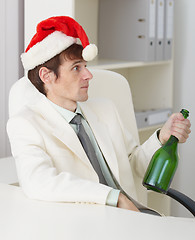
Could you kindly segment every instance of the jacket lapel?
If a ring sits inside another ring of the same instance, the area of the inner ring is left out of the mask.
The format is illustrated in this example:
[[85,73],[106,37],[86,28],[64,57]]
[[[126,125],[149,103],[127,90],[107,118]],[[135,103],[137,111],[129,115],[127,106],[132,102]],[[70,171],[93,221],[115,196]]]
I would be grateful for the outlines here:
[[37,112],[41,117],[45,119],[49,126],[53,135],[55,136],[68,147],[71,151],[75,153],[79,159],[83,161],[90,169],[93,169],[81,144],[76,134],[72,128],[66,120],[54,109],[48,101],[46,97],[44,95],[39,97],[41,97],[38,102],[30,106],[32,110]]
[[106,161],[115,177],[116,177],[117,181],[119,181],[119,175],[117,158],[113,147],[112,142],[107,129],[107,126],[103,123],[97,117],[90,109],[85,103],[80,103],[80,106],[84,115],[86,118],[91,128],[101,151]]
[[[79,159],[85,163],[91,170],[94,170],[76,134],[72,128],[66,120],[53,108],[44,95],[40,94],[36,97],[36,101],[29,107],[36,112],[47,121],[50,128],[54,136],[55,136],[68,147],[71,151],[75,153]],[[96,116],[85,103],[80,104],[83,113],[88,121],[88,125],[89,124],[93,132],[97,142],[103,155],[116,179],[119,181],[118,163],[112,143],[107,128]]]

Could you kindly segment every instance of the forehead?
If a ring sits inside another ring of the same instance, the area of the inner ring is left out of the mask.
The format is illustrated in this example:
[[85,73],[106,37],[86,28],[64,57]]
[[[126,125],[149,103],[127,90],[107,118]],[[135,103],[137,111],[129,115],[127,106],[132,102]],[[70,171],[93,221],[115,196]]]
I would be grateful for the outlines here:
[[64,60],[61,65],[66,66],[71,66],[69,67],[77,65],[78,64],[86,64],[86,61],[82,59],[73,59],[75,60],[68,59],[64,59]]

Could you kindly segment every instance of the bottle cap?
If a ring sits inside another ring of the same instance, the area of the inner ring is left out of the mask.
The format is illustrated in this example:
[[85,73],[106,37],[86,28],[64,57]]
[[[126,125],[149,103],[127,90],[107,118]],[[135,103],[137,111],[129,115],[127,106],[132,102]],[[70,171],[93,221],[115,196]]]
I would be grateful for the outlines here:
[[189,111],[185,109],[183,109],[179,112],[182,113],[185,119],[189,116]]

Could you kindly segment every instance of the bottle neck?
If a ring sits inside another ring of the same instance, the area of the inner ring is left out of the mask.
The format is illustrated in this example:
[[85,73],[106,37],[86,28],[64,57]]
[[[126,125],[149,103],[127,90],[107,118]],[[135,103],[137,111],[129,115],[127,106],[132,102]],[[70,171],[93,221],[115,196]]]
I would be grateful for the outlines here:
[[163,149],[164,147],[169,148],[167,147],[175,148],[176,151],[177,149],[177,143],[179,142],[178,138],[172,135],[171,135],[167,142],[164,144]]
[[166,144],[170,144],[170,145],[174,143],[178,143],[179,139],[178,141],[178,138],[172,135],[171,135]]

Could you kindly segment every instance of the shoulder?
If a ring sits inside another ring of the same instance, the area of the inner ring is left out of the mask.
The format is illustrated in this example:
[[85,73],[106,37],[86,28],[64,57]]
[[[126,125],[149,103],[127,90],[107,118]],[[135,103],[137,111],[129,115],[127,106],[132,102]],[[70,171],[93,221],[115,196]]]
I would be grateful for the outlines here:
[[117,118],[118,118],[118,113],[116,108],[114,104],[111,100],[104,98],[94,98],[82,103],[80,103],[81,108],[86,115],[88,116],[93,114],[94,115],[103,121],[103,119],[106,121],[110,121],[111,118],[112,120],[112,121]]
[[8,119],[7,126],[7,130],[8,132],[12,131],[15,132],[28,133],[28,134],[33,131],[34,131],[39,128],[39,124],[41,121],[41,120],[45,122],[42,113],[35,108],[34,107],[33,105],[24,105],[13,115]]
[[8,123],[9,124],[11,122],[18,122],[29,121],[34,118],[35,113],[32,110],[25,106],[26,107],[23,107],[14,115],[9,118]]
[[110,100],[106,98],[102,98],[102,97],[100,98],[92,98],[87,101],[83,103],[81,103],[79,104],[83,107],[87,107],[95,111],[110,111],[108,110],[113,109],[115,108],[114,103]]
[[9,119],[7,123],[7,128],[8,134],[12,132],[14,133],[18,132],[22,133],[22,132],[26,133],[33,129],[33,120],[35,117],[35,113],[30,109],[26,107],[23,107],[18,113],[11,117]]

